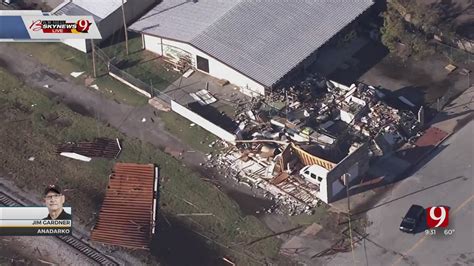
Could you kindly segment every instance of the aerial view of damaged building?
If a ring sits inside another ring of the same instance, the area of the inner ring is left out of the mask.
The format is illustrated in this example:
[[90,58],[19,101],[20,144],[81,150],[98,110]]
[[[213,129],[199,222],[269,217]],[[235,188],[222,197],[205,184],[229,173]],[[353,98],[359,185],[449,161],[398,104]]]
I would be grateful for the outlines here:
[[[363,19],[370,11],[373,1],[359,1],[346,5],[336,5],[309,3],[302,5],[285,2],[277,5],[272,2],[246,1],[198,1],[185,5],[174,5],[177,1],[165,1],[128,28],[142,35],[142,47],[161,56],[183,73],[183,77],[168,87],[164,94],[152,99],[151,104],[160,109],[168,111],[172,110],[219,137],[225,147],[219,154],[209,154],[208,166],[220,168],[221,173],[242,183],[263,189],[283,205],[290,206],[290,213],[309,211],[320,202],[331,203],[346,196],[348,186],[352,189],[383,179],[368,173],[370,165],[385,154],[389,154],[417,136],[423,117],[423,110],[419,110],[405,98],[394,98],[398,105],[380,89],[361,83],[346,86],[330,80],[319,74],[309,74],[301,79],[301,71],[318,59],[320,48],[330,41],[351,31],[355,19]],[[318,25],[318,30],[306,22],[318,18],[325,22]],[[291,20],[280,19],[290,13],[295,15]],[[303,80],[284,85],[283,80]],[[265,35],[265,42],[259,43],[261,33]],[[410,107],[399,109],[403,105]]]
[[362,83],[348,87],[322,78],[310,77],[299,86],[286,89],[266,97],[254,98],[236,118],[235,144],[213,159],[212,165],[221,165],[228,176],[265,190],[285,204],[291,204],[293,213],[308,210],[320,201],[330,203],[346,196],[346,186],[355,187],[380,181],[382,177],[375,178],[369,177],[367,172],[371,163],[384,155],[394,151],[416,136],[422,121],[412,111],[397,109],[384,102],[385,95],[377,89]]

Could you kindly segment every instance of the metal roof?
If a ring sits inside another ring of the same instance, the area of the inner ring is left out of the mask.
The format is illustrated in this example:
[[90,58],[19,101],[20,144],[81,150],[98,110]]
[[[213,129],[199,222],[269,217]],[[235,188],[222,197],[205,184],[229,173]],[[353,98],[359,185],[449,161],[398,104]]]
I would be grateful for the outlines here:
[[129,27],[133,29],[153,33],[159,33],[160,36],[164,36],[185,42],[189,42],[213,23],[240,1],[227,1],[205,0],[201,0],[196,3],[184,0],[164,0],[136,22]]
[[98,23],[101,21],[101,18],[92,13],[77,5],[71,2],[68,3],[62,6],[57,10],[53,13],[56,15],[62,15],[81,16],[85,15],[89,16],[92,16],[95,22]]
[[186,42],[221,61],[249,77],[266,86],[271,86],[308,56],[316,50],[373,4],[372,0],[346,1],[309,1],[305,0],[283,1],[264,0],[256,1],[240,0],[232,1],[210,0],[200,0],[196,2],[181,0],[164,0],[131,26],[131,30],[180,41]]
[[[101,1],[93,0],[72,0],[59,7],[60,8],[53,13],[60,15],[93,15],[96,23],[112,14],[116,9],[121,8],[122,0],[99,0]],[[128,1],[127,0],[124,1],[124,3]]]
[[91,239],[102,243],[140,249],[149,249],[149,247],[154,229],[156,202],[155,194],[157,189],[158,168],[151,164],[116,163],[110,178],[105,197],[97,222],[91,233]]

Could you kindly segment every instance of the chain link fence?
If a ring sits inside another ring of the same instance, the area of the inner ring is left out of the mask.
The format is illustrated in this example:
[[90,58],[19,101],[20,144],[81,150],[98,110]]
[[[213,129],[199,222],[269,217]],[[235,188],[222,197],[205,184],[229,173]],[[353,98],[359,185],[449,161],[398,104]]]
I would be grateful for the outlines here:
[[456,65],[459,69],[456,71],[461,71],[460,69],[466,68],[467,72],[460,78],[465,80],[465,86],[457,87],[452,86],[448,88],[444,95],[437,99],[437,101],[430,105],[430,108],[439,112],[448,104],[454,99],[463,93],[467,89],[471,86],[470,75],[471,69],[474,64],[474,55],[464,50],[438,42],[434,44],[437,52],[442,54],[446,56],[450,60],[452,64]]
[[461,64],[472,64],[474,61],[474,55],[464,50],[445,44],[438,42],[437,41],[434,45],[437,52],[440,53],[444,54],[445,56],[449,58],[452,63]]
[[137,78],[125,71],[116,66],[118,62],[116,58],[111,58],[102,50],[98,47],[94,46],[95,55],[99,61],[99,63],[103,64],[106,68],[108,72],[132,85],[137,88],[149,95],[146,96],[152,97],[156,97],[170,104],[173,98],[165,93],[162,92],[154,87],[150,84],[148,84]]

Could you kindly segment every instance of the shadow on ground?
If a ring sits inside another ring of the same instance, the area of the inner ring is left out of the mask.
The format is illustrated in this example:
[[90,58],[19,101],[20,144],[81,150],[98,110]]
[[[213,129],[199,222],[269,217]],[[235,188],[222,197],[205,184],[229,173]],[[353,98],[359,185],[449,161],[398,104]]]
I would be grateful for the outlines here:
[[221,255],[220,251],[211,247],[211,243],[189,229],[189,227],[173,217],[159,215],[158,223],[154,239],[152,240],[151,253],[159,261],[161,265],[223,265],[223,261],[220,259]]
[[[349,195],[352,196],[372,190],[377,193],[370,195],[366,198],[352,210],[355,215],[364,213],[371,209],[381,206],[390,202],[386,202],[382,204],[374,206],[374,202],[379,202],[384,196],[384,191],[388,191],[392,185],[411,176],[414,173],[420,169],[433,158],[443,151],[449,145],[442,145],[435,149],[433,145],[429,146],[415,147],[405,150],[407,153],[417,154],[412,160],[420,160],[419,162],[413,161],[413,164],[402,173],[391,178],[387,177],[381,182],[349,190]],[[347,196],[345,189],[339,193],[334,196],[335,200],[341,200]],[[404,196],[402,198],[445,183],[455,180],[455,178],[442,183],[431,186]],[[425,154],[432,150],[432,152],[427,155]],[[354,184],[350,184],[350,186],[356,185],[355,182]],[[421,154],[426,156],[421,156]]]
[[365,46],[355,53],[352,57],[352,64],[344,64],[331,73],[328,77],[330,79],[339,82],[343,84],[349,85],[359,80],[361,76],[371,69],[381,61],[389,54],[389,50],[384,46],[382,44],[372,40],[370,40]]

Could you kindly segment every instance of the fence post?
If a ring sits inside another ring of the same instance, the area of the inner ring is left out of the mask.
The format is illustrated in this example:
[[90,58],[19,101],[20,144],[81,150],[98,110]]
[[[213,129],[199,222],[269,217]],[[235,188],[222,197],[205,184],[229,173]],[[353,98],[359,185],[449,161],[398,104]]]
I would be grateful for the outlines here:
[[152,97],[153,99],[154,95],[154,92],[151,78],[150,80],[150,94]]

